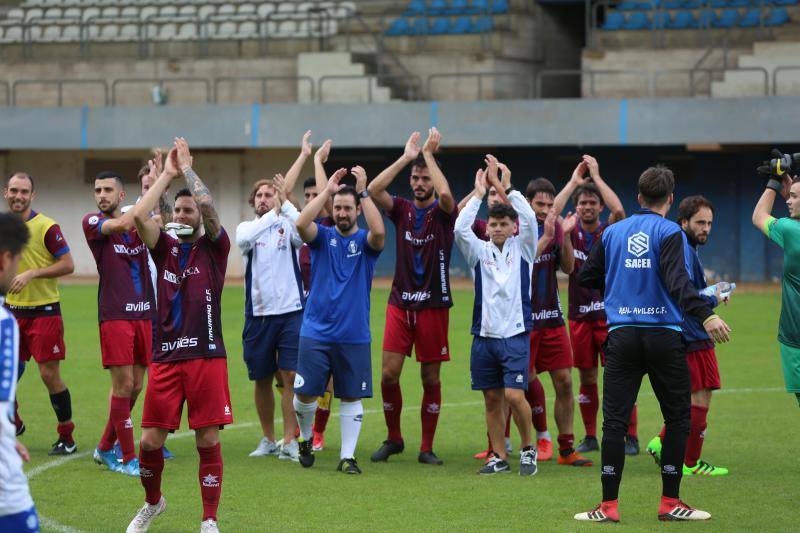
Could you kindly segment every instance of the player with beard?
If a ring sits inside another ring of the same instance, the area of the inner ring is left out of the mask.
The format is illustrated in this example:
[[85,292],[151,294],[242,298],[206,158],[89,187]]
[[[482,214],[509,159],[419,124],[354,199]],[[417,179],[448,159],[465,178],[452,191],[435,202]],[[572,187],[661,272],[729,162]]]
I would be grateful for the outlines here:
[[[554,208],[557,213],[561,213],[571,198],[579,222],[569,234],[575,257],[575,266],[569,278],[568,289],[569,299],[568,310],[569,330],[575,368],[579,370],[580,382],[578,402],[585,429],[585,437],[576,449],[580,454],[599,450],[597,435],[597,414],[599,409],[598,380],[598,359],[603,363],[602,347],[608,334],[602,291],[582,287],[577,281],[577,274],[588,256],[593,244],[601,238],[604,230],[612,224],[625,218],[625,212],[618,197],[601,177],[596,159],[585,154],[567,184],[554,199]],[[637,429],[637,410],[634,406],[626,440],[626,454],[636,456],[639,452]],[[607,205],[610,212],[608,219],[603,223],[599,216]],[[591,179],[584,177],[588,169]]]
[[[33,210],[31,205],[36,196],[33,178],[26,173],[21,172],[10,175],[3,192],[11,213],[25,222],[31,236],[28,245],[23,251],[18,273],[9,287],[6,305],[17,320],[20,332],[20,362],[28,362],[32,356],[38,365],[40,376],[48,391],[52,407],[58,420],[57,431],[59,436],[48,455],[69,455],[78,450],[73,438],[75,425],[72,420],[72,406],[70,392],[60,375],[60,361],[65,359],[64,330],[60,307],[57,278],[70,274],[75,270],[70,250],[57,223],[44,215]],[[23,434],[25,425],[16,416],[17,434]],[[20,365],[20,378],[25,366]]]
[[[199,481],[203,507],[201,532],[217,532],[217,513],[223,479],[223,464],[219,439],[219,428],[233,422],[228,384],[226,353],[222,336],[221,301],[230,243],[227,233],[222,227],[210,192],[192,168],[192,159],[187,142],[179,137],[168,156],[163,172],[133,210],[138,233],[151,252],[158,271],[158,324],[156,330],[156,346],[151,365],[142,418],[142,437],[140,445],[140,479],[145,492],[145,503],[128,526],[127,533],[146,531],[153,519],[167,508],[161,492],[161,480],[164,463],[162,447],[169,432],[178,430],[184,401],[188,407],[188,426],[195,431],[195,441],[199,456]],[[188,187],[176,193],[173,215],[178,238],[170,237],[152,217],[151,212],[172,181],[182,174]]]
[[[366,171],[357,165],[351,171],[356,179],[356,187],[346,187],[339,183],[347,171],[339,168],[327,182],[326,188],[304,208],[296,222],[298,232],[312,250],[312,289],[307,303],[300,336],[298,366],[294,385],[295,393],[294,405],[300,429],[300,464],[307,468],[313,466],[312,425],[317,405],[317,397],[324,393],[329,377],[333,379],[335,397],[340,398],[341,446],[338,471],[348,474],[362,474],[354,457],[363,417],[362,398],[372,397],[372,380],[370,347],[371,337],[369,324],[371,284],[377,259],[384,246],[385,230],[381,215],[368,193]],[[332,196],[335,227],[326,227],[314,222],[322,208]],[[363,210],[369,230],[359,229],[357,219]]]
[[292,405],[293,391],[288,385],[281,388],[281,409],[283,417],[283,437],[281,447],[276,444],[274,422],[275,401],[272,386],[273,380],[277,373],[282,384],[293,384],[297,363],[297,349],[305,299],[297,253],[303,243],[296,230],[295,222],[300,213],[286,197],[293,187],[311,150],[310,138],[311,132],[307,131],[303,136],[301,152],[284,178],[277,174],[273,180],[260,179],[253,185],[249,201],[255,212],[255,218],[239,224],[236,230],[236,242],[244,256],[245,268],[245,322],[242,336],[244,360],[247,366],[249,379],[254,382],[255,403],[262,430],[262,437],[257,447],[249,456],[278,455],[279,459],[298,460],[298,446],[295,440],[296,420]]
[[[396,226],[396,267],[387,309],[383,345],[381,386],[384,414],[388,430],[388,437],[371,457],[372,462],[383,461],[405,449],[401,430],[402,394],[399,382],[405,359],[414,351],[421,368],[423,391],[421,410],[422,436],[418,461],[423,464],[438,465],[444,464],[433,451],[433,442],[442,402],[440,376],[441,363],[450,359],[448,336],[449,309],[453,304],[449,278],[450,257],[454,239],[453,229],[458,209],[447,181],[434,156],[441,142],[441,135],[436,128],[431,128],[424,146],[419,149],[420,132],[414,132],[407,142],[402,156],[377,176],[369,185],[369,191],[376,204]],[[414,196],[413,201],[389,194],[386,190],[398,173],[411,164],[410,186]]]
[[[686,447],[683,469],[683,476],[722,476],[728,474],[728,469],[714,466],[700,459],[707,423],[707,419],[712,392],[721,388],[720,376],[713,341],[698,320],[687,316],[682,327],[686,344],[686,358],[690,373],[691,387],[691,408],[690,429]],[[677,221],[686,235],[689,247],[687,253],[688,271],[693,284],[700,292],[708,287],[697,247],[706,244],[713,222],[714,211],[712,203],[702,196],[689,196],[679,204]],[[659,464],[665,428],[662,427],[661,433],[650,441],[646,449]],[[713,296],[702,295],[712,307],[716,307],[720,301],[724,301],[718,287]]]
[[[135,450],[131,410],[143,386],[143,378],[151,357],[152,349],[152,320],[155,306],[146,248],[136,231],[132,211],[121,215],[120,202],[126,197],[121,176],[113,172],[102,172],[96,176],[94,188],[95,199],[99,212],[89,213],[83,218],[82,225],[85,237],[94,257],[99,275],[98,294],[98,313],[102,364],[110,373],[112,385],[109,414],[106,430],[94,453],[94,459],[99,464],[105,464],[110,470],[139,477],[139,466]],[[122,454],[122,464],[118,463],[114,448],[115,439],[119,441]]]

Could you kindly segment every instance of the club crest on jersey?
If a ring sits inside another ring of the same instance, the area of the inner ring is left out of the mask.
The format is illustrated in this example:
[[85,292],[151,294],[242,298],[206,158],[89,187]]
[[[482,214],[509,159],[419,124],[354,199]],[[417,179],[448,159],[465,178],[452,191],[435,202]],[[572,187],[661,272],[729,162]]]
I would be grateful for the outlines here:
[[172,255],[177,257],[178,255],[178,248],[175,246],[174,245],[171,249],[171,253]]
[[99,217],[94,215],[88,219],[88,223],[91,227],[92,226],[96,225],[99,221]]
[[352,240],[348,243],[347,248],[348,252],[347,256],[348,258],[360,255],[361,253],[358,247],[358,246],[354,240]]

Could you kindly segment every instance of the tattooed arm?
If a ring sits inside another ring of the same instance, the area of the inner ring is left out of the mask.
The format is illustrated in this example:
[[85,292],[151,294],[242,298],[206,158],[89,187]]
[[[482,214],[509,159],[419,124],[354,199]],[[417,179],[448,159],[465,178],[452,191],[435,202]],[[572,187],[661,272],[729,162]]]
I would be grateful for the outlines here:
[[179,166],[184,177],[187,185],[197,203],[203,219],[203,223],[206,233],[211,240],[216,240],[219,236],[222,230],[219,216],[214,205],[212,197],[209,190],[192,168],[192,159],[189,149],[188,144],[184,138],[176,138],[175,144]]

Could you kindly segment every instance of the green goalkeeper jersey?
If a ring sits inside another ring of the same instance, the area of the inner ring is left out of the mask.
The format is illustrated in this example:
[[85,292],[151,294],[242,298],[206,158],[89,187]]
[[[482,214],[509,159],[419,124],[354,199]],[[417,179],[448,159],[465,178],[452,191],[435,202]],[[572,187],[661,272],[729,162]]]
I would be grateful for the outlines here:
[[789,218],[776,219],[771,216],[763,229],[764,233],[784,250],[784,270],[782,280],[782,304],[779,325],[778,340],[785,345],[800,348],[800,220]]

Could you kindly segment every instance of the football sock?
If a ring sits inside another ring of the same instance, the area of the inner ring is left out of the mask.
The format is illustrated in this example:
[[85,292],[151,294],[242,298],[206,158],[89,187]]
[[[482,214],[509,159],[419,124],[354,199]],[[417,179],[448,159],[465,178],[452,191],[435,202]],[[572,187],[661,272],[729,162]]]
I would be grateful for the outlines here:
[[312,428],[315,412],[317,408],[317,401],[315,400],[310,403],[302,403],[295,394],[293,401],[293,406],[295,410],[301,437],[307,441],[312,439]]
[[636,404],[634,404],[629,422],[629,426],[628,428],[627,435],[630,437],[638,438],[638,409]]
[[218,507],[221,493],[223,478],[223,459],[222,461],[220,442],[213,446],[205,448],[197,447],[200,459],[199,468],[199,478],[203,508],[203,521],[210,519],[216,520]]
[[315,414],[313,425],[313,431],[321,434],[325,432],[326,428],[330,415],[330,410],[318,407]]
[[547,421],[545,405],[545,394],[540,380],[537,378],[530,382],[525,395],[528,402],[531,407],[533,427],[538,432],[543,432],[547,431]]
[[50,397],[51,405],[56,415],[59,422],[65,422],[71,420],[72,416],[71,397],[68,388],[63,391],[55,394],[51,394]]
[[662,443],[665,435],[666,429],[666,427],[664,426],[662,426],[661,430],[659,433],[659,437],[662,441]]
[[537,440],[542,440],[542,439],[550,441],[552,441],[552,438],[549,432],[550,431],[538,431],[537,430],[536,435]]
[[133,424],[130,415],[130,398],[111,396],[110,417],[113,423],[115,433],[119,441],[123,456],[123,462],[126,463],[136,457],[133,432]]
[[441,384],[437,383],[432,385],[424,385],[421,412],[422,435],[421,442],[420,451],[432,451],[432,446],[438,421],[441,404]]
[[148,451],[143,449],[140,442],[139,456],[140,466],[140,481],[145,491],[145,501],[149,504],[154,505],[158,503],[161,497],[161,478],[164,465],[163,448]]
[[381,387],[383,403],[383,408],[385,420],[388,430],[388,440],[395,442],[402,442],[403,440],[400,425],[403,404],[401,388],[399,383],[389,384],[381,382]]
[[619,433],[609,430],[608,425],[605,425],[602,438],[601,453],[601,460],[602,464],[601,469],[602,499],[604,502],[618,499],[619,487],[624,466],[625,454],[624,434],[620,431]]
[[594,384],[581,384],[579,390],[578,402],[585,429],[586,436],[596,437],[597,431],[597,417],[599,406],[598,387],[595,382]]
[[74,423],[70,421],[65,423],[59,423],[57,426],[57,431],[61,440],[70,445],[74,444],[73,436],[72,435],[75,427]]
[[559,454],[562,456],[567,456],[571,454],[574,450],[573,446],[574,444],[574,434],[559,434],[557,438],[559,450]]
[[340,459],[354,458],[355,451],[362,424],[363,414],[363,408],[361,400],[353,402],[342,402],[340,408],[341,444]]
[[666,421],[666,431],[662,441],[661,463],[663,495],[670,498],[678,498],[683,470],[682,466],[686,450],[687,439],[690,428],[690,417]]
[[116,433],[113,421],[110,413],[104,431],[98,444],[98,449],[102,451],[108,451],[112,449],[116,440]]
[[694,467],[701,456],[702,447],[704,442],[705,432],[707,425],[707,420],[708,408],[695,405],[691,405],[691,418],[689,435],[687,441],[684,462],[688,467]]

